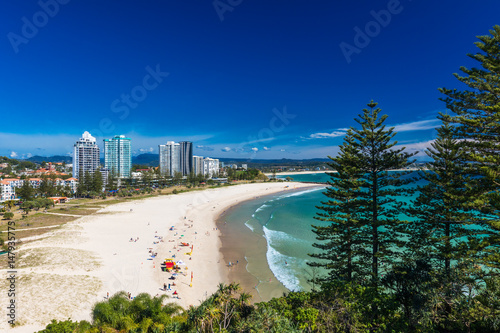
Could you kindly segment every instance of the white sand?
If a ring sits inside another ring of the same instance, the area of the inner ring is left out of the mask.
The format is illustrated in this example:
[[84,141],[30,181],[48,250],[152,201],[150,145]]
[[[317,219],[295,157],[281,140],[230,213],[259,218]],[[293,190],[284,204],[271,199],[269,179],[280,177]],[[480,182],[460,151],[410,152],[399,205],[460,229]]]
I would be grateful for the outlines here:
[[[91,320],[90,310],[95,302],[104,300],[108,292],[112,295],[121,290],[131,293],[132,298],[143,291],[152,295],[165,294],[171,296],[176,289],[181,299],[170,298],[185,308],[191,305],[197,305],[216,290],[219,283],[228,281],[226,264],[221,259],[219,234],[214,223],[217,217],[232,205],[264,195],[310,186],[298,183],[255,183],[158,197],[112,205],[94,215],[83,217],[50,233],[48,237],[21,246],[17,260],[17,321],[22,325],[8,331],[15,332],[32,332],[42,329],[53,319]],[[160,271],[161,262],[174,255],[176,260],[182,259],[186,264],[182,270],[186,275],[179,275],[170,291],[162,291],[164,283],[175,282],[168,279],[172,274]],[[0,303],[5,314],[7,303],[7,282],[4,277],[0,282]],[[0,332],[9,328],[4,314],[0,324]],[[181,241],[195,246],[190,261],[190,247],[179,247]],[[151,258],[150,250],[159,254],[156,258]],[[191,271],[194,275],[192,288],[190,284]],[[2,277],[6,276],[6,270],[2,270]],[[157,236],[164,238],[162,243]],[[131,238],[139,240],[130,242]],[[174,230],[168,231],[172,225]]]
[[[281,172],[276,172],[276,176],[288,176],[304,174],[313,174],[331,172],[335,172],[331,170],[324,170],[322,171],[299,171]],[[266,177],[267,175],[268,177],[274,175],[271,173],[265,173]]]

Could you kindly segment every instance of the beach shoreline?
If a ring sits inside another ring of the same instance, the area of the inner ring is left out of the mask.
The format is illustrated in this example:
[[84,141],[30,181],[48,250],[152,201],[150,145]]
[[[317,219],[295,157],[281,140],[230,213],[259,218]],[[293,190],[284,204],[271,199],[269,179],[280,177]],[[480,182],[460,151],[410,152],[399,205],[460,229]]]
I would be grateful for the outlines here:
[[[176,302],[184,308],[199,304],[216,290],[220,282],[228,283],[230,273],[221,250],[222,245],[216,220],[227,210],[242,202],[296,188],[308,188],[310,184],[276,182],[237,185],[156,197],[110,205],[94,214],[83,217],[49,233],[46,237],[20,247],[19,254],[20,265],[18,269],[19,285],[18,303],[19,307],[18,320],[21,325],[11,329],[4,322],[0,324],[0,331],[31,332],[42,329],[53,319],[91,320],[91,309],[94,304],[121,290],[131,293],[132,297],[144,292],[154,295],[168,294],[170,301]],[[161,270],[161,262],[172,257],[185,263],[174,281],[167,279],[172,275]],[[164,283],[172,285],[169,291],[163,290]],[[0,295],[0,302],[6,303],[5,295]],[[171,298],[175,290],[180,298]],[[181,246],[181,242],[191,244],[185,247]],[[29,262],[28,258],[38,258]],[[191,273],[193,278],[191,287]]]
[[[287,176],[300,175],[310,174],[331,173],[336,173],[336,171],[334,170],[324,170],[320,171],[300,171],[280,172],[276,172],[276,176]],[[409,168],[407,169],[399,169],[389,170],[392,171],[402,172],[407,171],[416,171],[422,170],[424,171],[428,169],[424,168]],[[265,173],[265,175],[269,177],[273,175],[273,173]]]
[[[268,244],[266,239],[263,235],[255,233],[244,224],[239,221],[234,221],[228,220],[228,217],[233,210],[237,210],[249,201],[254,201],[255,199],[240,202],[229,208],[217,218],[217,224],[221,232],[221,252],[225,262],[231,262],[232,264],[228,269],[228,274],[229,282],[235,282],[240,284],[241,288],[252,296],[251,302],[255,303],[269,300],[275,297],[280,297],[289,291],[276,277],[269,266],[267,259]],[[289,190],[277,192],[260,197],[260,199],[264,199],[273,197],[282,193],[298,192],[322,186],[310,185],[296,188],[289,187]]]

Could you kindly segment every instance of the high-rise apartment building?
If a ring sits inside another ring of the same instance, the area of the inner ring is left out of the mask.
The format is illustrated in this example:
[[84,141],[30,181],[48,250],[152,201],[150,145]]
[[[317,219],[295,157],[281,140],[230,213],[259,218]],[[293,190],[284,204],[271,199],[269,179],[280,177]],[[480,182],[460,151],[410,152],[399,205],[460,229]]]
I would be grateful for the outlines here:
[[181,163],[180,144],[172,141],[168,141],[166,145],[159,145],[159,162],[160,170],[161,174],[166,175],[174,176],[176,172],[181,172]]
[[203,161],[203,157],[201,156],[193,156],[193,172],[196,176],[199,175],[203,175],[204,166]]
[[219,172],[219,160],[206,157],[203,161],[203,175],[209,178],[215,177],[218,176]]
[[193,170],[193,157],[192,142],[183,141],[183,142],[176,143],[172,141],[168,141],[166,145],[159,145],[159,149],[160,171],[163,174],[167,174],[173,177],[177,171],[178,172],[185,176],[189,175]]
[[73,157],[73,178],[79,178],[80,174],[84,175],[87,171],[92,174],[99,169],[100,163],[100,153],[98,145],[96,143],[96,139],[87,131],[85,131],[80,139],[76,142],[74,146]]
[[193,171],[195,175],[201,175],[210,178],[218,176],[219,172],[219,159],[214,159],[207,157],[205,158],[201,156],[193,156]]
[[182,141],[183,142],[179,142],[180,148],[180,165],[181,171],[184,177],[185,176],[190,175],[193,169],[193,151],[192,146],[193,146],[192,142]]
[[127,138],[123,135],[118,135],[110,139],[104,139],[104,153],[105,167],[112,174],[116,177],[123,178],[129,178],[131,169],[132,161],[131,139]]

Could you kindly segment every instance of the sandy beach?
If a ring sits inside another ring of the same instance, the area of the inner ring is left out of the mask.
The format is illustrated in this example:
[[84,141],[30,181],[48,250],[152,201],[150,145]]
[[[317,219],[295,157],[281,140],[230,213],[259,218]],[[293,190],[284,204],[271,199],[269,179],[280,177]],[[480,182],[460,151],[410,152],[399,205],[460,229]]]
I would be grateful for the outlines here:
[[[335,172],[331,170],[323,170],[321,171],[299,171],[281,172],[276,172],[276,176],[288,176],[302,174],[314,174],[318,173]],[[266,177],[267,175],[268,177],[274,175],[271,173],[265,173]]]
[[[229,282],[229,269],[220,251],[221,243],[216,223],[217,218],[233,205],[261,196],[311,186],[299,183],[256,183],[162,196],[112,205],[100,210],[95,214],[80,218],[48,234],[43,238],[21,246],[17,254],[17,298],[17,322],[22,325],[10,330],[5,320],[0,323],[0,331],[23,332],[32,332],[42,329],[53,319],[91,320],[90,312],[93,305],[118,291],[125,290],[133,297],[142,292],[156,295],[166,294],[175,302],[186,308],[190,305],[197,305],[215,291],[219,282]],[[182,274],[177,275],[175,280],[169,280],[172,274],[162,271],[160,265],[167,258],[183,261]],[[7,304],[7,295],[3,292],[0,296],[0,304]],[[7,281],[2,278],[1,289],[8,290]],[[163,290],[164,284],[170,284],[170,290]],[[180,298],[172,298],[176,290]],[[6,276],[7,272],[4,268],[1,276]],[[191,273],[194,279],[190,287]],[[190,244],[182,247],[181,242]]]

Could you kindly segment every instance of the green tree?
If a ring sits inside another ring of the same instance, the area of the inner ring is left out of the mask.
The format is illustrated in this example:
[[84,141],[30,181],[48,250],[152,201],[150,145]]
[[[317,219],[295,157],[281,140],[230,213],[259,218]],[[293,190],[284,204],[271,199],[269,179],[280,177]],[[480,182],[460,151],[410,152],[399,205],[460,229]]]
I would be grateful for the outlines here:
[[[476,169],[478,176],[471,179],[471,186],[481,190],[480,195],[469,198],[469,206],[482,211],[498,216],[490,221],[485,221],[488,227],[498,231],[500,227],[498,220],[500,216],[500,103],[500,26],[496,25],[490,31],[490,35],[478,36],[479,41],[475,45],[480,49],[478,53],[468,55],[480,65],[471,69],[464,67],[459,68],[464,75],[454,74],[459,81],[468,87],[464,90],[440,88],[440,90],[446,97],[442,99],[446,105],[455,115],[441,114],[442,119],[455,125],[455,133],[466,153],[466,158],[470,165]],[[483,262],[488,265],[498,266],[500,259],[496,244],[500,244],[500,238],[495,231],[482,241],[491,244],[483,252],[484,256]]]
[[[399,214],[405,204],[399,197],[409,194],[409,190],[403,187],[413,180],[406,176],[407,172],[389,172],[390,170],[407,168],[413,161],[409,160],[414,154],[405,153],[403,148],[395,148],[396,142],[392,140],[395,135],[394,128],[386,129],[384,123],[388,115],[380,116],[381,108],[376,108],[377,104],[371,101],[355,121],[360,125],[360,129],[352,128],[348,133],[338,161],[334,166],[340,169],[341,173],[338,178],[333,178],[332,183],[333,187],[339,186],[340,190],[331,189],[328,193],[333,199],[321,208],[323,212],[319,217],[332,222],[330,229],[317,229],[319,237],[335,244],[343,252],[326,254],[326,259],[336,263],[333,276],[338,275],[348,277],[355,269],[360,278],[370,278],[373,288],[380,286],[380,259],[386,264],[385,271],[391,264],[399,259],[400,253],[397,248],[403,245],[402,221],[399,220]],[[351,259],[351,269],[341,269],[343,263],[348,264]],[[348,241],[350,245],[341,244],[342,241]],[[332,255],[339,255],[339,259],[335,260]],[[346,167],[337,165],[346,162]],[[341,216],[332,216],[339,212]],[[322,250],[328,252],[327,248]]]
[[11,212],[6,212],[3,214],[3,218],[7,220],[11,220],[14,216],[15,215]]
[[46,197],[55,196],[57,192],[54,180],[44,175],[43,177],[42,175],[42,180],[38,189],[38,191],[42,196]]
[[408,212],[416,219],[408,225],[410,240],[409,245],[418,258],[428,258],[436,263],[436,268],[444,269],[445,275],[449,275],[452,262],[457,262],[464,258],[472,258],[477,250],[472,248],[472,244],[477,244],[477,242],[469,242],[472,238],[479,240],[482,236],[482,231],[472,227],[477,216],[467,205],[470,199],[478,195],[477,188],[469,186],[474,176],[466,159],[466,154],[462,146],[453,136],[453,127],[446,123],[438,129],[438,136],[426,153],[433,160],[426,164],[426,171],[421,172],[421,178],[428,184],[418,187],[419,195]]
[[322,206],[317,207],[320,211],[315,218],[329,224],[325,225],[313,226],[313,230],[319,242],[312,245],[322,251],[309,255],[321,261],[308,263],[314,267],[322,267],[329,273],[328,278],[320,278],[318,282],[340,280],[351,281],[357,278],[367,276],[367,271],[365,265],[359,261],[364,249],[361,236],[363,231],[363,226],[358,220],[357,214],[359,204],[357,200],[360,188],[362,175],[358,163],[361,156],[355,145],[353,131],[349,130],[344,138],[344,142],[340,147],[340,152],[335,158],[329,157],[331,161],[328,165],[336,172],[328,173],[331,179],[324,195],[328,198],[328,201],[322,202]]
[[112,170],[111,170],[108,176],[108,180],[106,185],[105,183],[105,190],[108,191],[116,190],[117,188],[117,178],[115,172]]
[[362,241],[366,250],[359,259],[363,262],[370,262],[372,285],[379,286],[381,259],[388,265],[395,261],[400,253],[396,248],[402,244],[401,222],[398,216],[405,204],[400,198],[409,194],[409,190],[403,187],[413,181],[411,178],[403,178],[409,173],[405,172],[397,172],[389,173],[389,170],[404,169],[414,162],[411,158],[415,153],[411,154],[404,151],[404,147],[396,148],[397,141],[392,141],[395,135],[394,127],[386,129],[384,123],[388,115],[379,116],[381,109],[377,108],[377,103],[371,101],[355,121],[362,127],[359,129],[353,128],[353,139],[352,143],[355,149],[359,154],[358,165],[360,172],[363,176],[359,179],[360,189],[358,193],[358,219],[365,231]]
[[91,175],[90,182],[90,183],[88,187],[91,192],[101,193],[103,188],[103,183],[101,171],[97,170]]
[[31,210],[35,207],[35,205],[33,201],[24,201],[20,206],[21,209],[24,210],[25,214],[28,215]]
[[31,183],[27,178],[25,181],[24,179],[22,186],[16,190],[17,194],[21,199],[26,201],[30,200],[34,197],[35,193],[35,189],[32,187]]
[[[459,68],[465,75],[453,74],[459,81],[467,86],[468,90],[449,89],[443,88],[439,89],[446,97],[441,99],[446,103],[447,108],[456,115],[440,114],[445,121],[456,124],[456,134],[459,139],[464,139],[463,144],[467,151],[469,161],[473,162],[484,177],[488,178],[492,187],[497,190],[500,186],[500,127],[500,103],[498,99],[500,88],[499,84],[500,78],[500,26],[497,25],[490,31],[491,35],[478,36],[479,41],[475,45],[480,49],[479,53],[468,55],[480,65],[471,69],[464,67]],[[477,204],[484,204],[480,200]],[[498,192],[493,194],[499,196]]]

